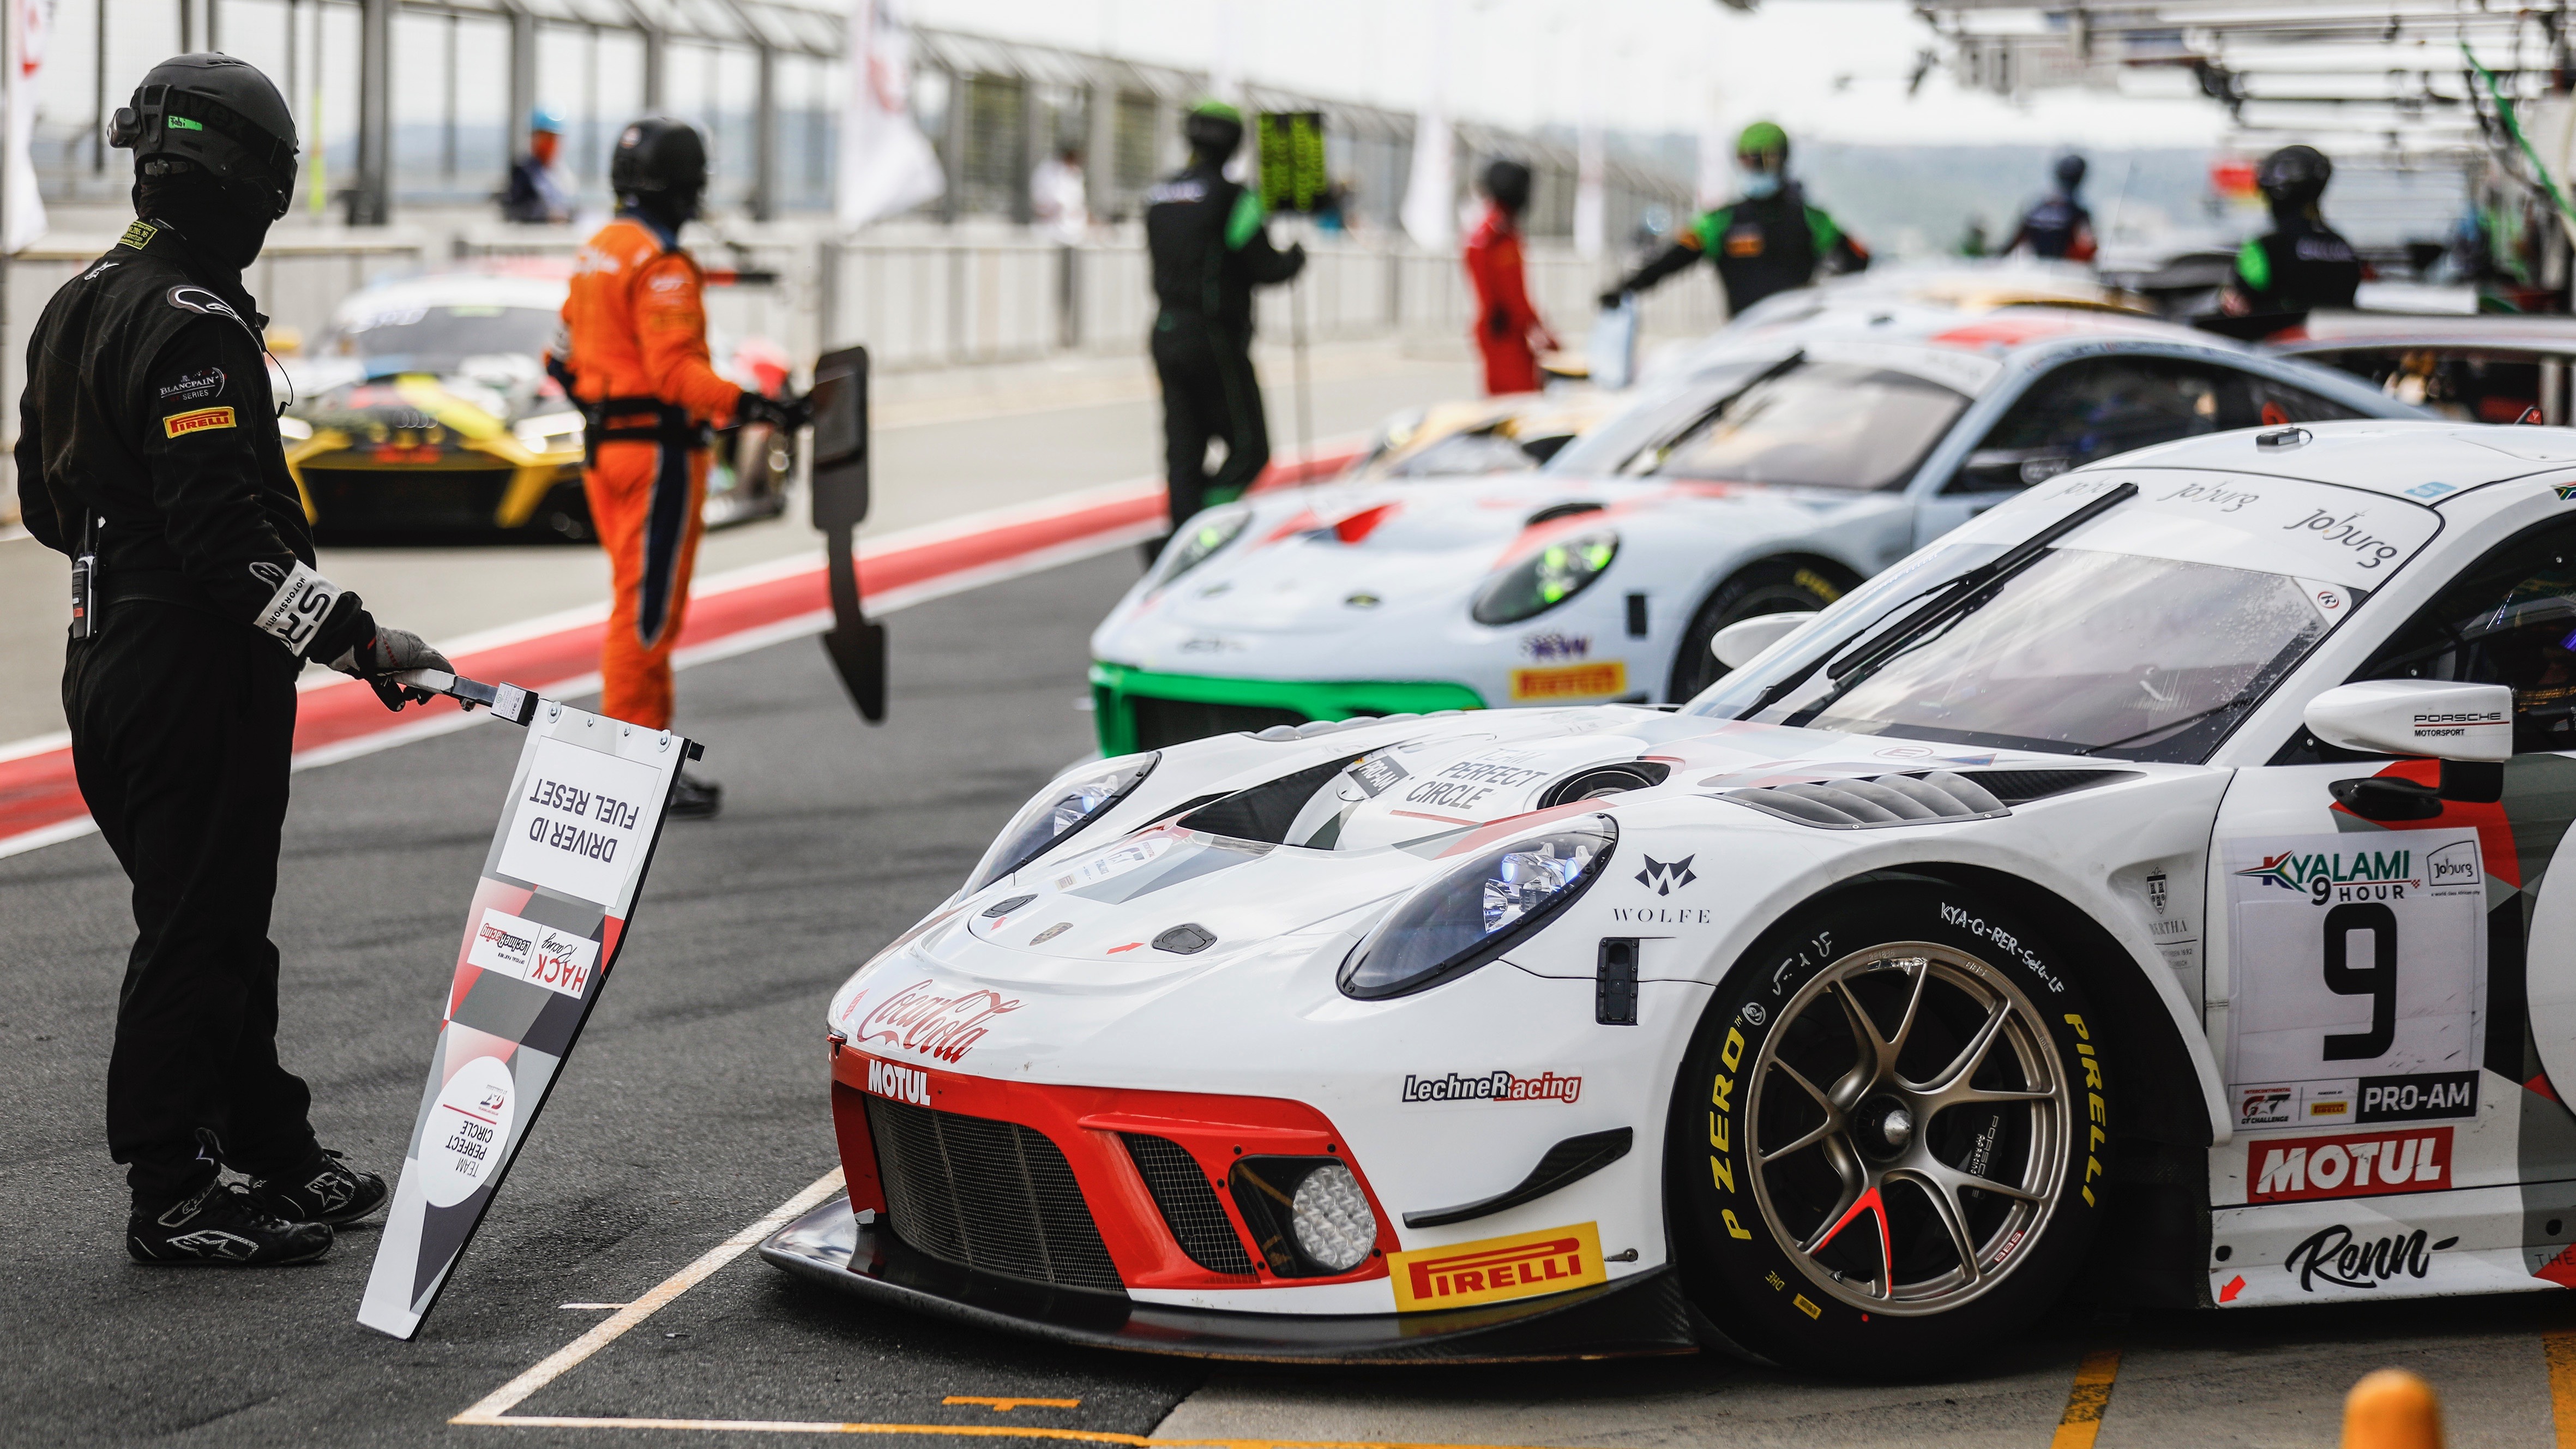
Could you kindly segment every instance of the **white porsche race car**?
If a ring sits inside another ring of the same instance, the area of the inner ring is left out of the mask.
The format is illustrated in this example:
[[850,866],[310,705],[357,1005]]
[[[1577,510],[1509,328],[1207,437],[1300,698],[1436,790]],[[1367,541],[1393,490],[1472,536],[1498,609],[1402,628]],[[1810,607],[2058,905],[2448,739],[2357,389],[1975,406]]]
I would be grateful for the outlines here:
[[1913,1376],[1958,1363],[2053,1304],[2090,1264],[2098,1291],[2220,1308],[2576,1286],[2576,1121],[2552,1083],[2576,1065],[2576,872],[2552,869],[2576,808],[2576,431],[2364,420],[2189,439],[2042,481],[1804,621],[1752,620],[1727,642],[1790,631],[1682,710],[1616,705],[1281,726],[1078,766],[1039,794],[1002,832],[963,890],[854,974],[828,1007],[834,1113],[850,1191],[767,1242],[772,1263],[882,1302],[1065,1340],[1190,1355],[1362,1361],[1680,1352],[1702,1343],[1839,1374]]
[[1487,706],[1688,699],[1723,672],[1707,648],[1716,631],[1751,615],[1820,608],[1863,579],[2035,481],[2143,445],[2255,424],[2424,414],[2356,380],[2152,320],[2062,305],[1971,308],[1822,288],[1723,330],[1536,471],[1477,477],[1397,476],[1257,495],[1194,518],[1094,633],[1092,679],[1100,747],[1108,756],[1223,732],[1368,714]]

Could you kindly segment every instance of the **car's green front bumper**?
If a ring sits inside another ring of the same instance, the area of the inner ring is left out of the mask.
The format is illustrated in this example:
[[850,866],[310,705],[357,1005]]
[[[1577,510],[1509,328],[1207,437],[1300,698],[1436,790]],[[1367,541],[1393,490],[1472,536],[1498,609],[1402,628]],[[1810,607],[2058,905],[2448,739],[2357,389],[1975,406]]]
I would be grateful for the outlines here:
[[[1097,661],[1090,668],[1097,731],[1104,755],[1115,756],[1203,735],[1268,724],[1343,719],[1358,716],[1484,708],[1485,702],[1472,688],[1447,682],[1265,680],[1162,673]],[[1193,732],[1181,727],[1193,720],[1202,726]]]

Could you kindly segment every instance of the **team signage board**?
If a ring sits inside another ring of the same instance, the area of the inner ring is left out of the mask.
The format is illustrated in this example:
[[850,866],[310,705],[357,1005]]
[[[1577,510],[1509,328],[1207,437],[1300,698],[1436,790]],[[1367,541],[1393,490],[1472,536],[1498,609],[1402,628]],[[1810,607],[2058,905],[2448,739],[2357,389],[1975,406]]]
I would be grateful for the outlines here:
[[1325,151],[1322,113],[1304,110],[1300,112],[1260,112],[1256,117],[1259,185],[1264,206],[1271,213],[1312,213],[1325,201],[1330,186]]
[[509,701],[529,732],[467,917],[425,1090],[359,1314],[359,1322],[400,1339],[413,1337],[484,1216],[601,993],[619,952],[680,765],[699,753],[692,741],[547,701],[519,697]]

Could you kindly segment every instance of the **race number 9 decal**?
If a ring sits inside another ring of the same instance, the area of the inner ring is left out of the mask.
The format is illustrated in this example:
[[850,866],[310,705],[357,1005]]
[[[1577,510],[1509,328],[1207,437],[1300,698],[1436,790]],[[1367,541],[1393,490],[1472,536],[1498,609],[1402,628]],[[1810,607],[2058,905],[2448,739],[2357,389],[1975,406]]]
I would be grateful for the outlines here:
[[[2223,838],[2221,876],[2226,888],[2230,920],[2224,976],[2212,976],[2226,1013],[2231,1104],[2236,1130],[2353,1127],[2379,1122],[2473,1115],[2484,1027],[2486,884],[2474,829],[2438,829]],[[2438,1113],[2408,1107],[2437,1101]]]
[[[2366,1032],[2326,1034],[2323,1043],[2324,1061],[2374,1060],[2385,1054],[2395,1039],[2397,1017],[2398,925],[2394,911],[2386,904],[2374,901],[2348,903],[2330,908],[2324,917],[2323,980],[2329,990],[2340,995],[2371,997],[2371,1023]],[[2371,963],[2365,968],[2350,963],[2351,937],[2366,931],[2371,937]]]

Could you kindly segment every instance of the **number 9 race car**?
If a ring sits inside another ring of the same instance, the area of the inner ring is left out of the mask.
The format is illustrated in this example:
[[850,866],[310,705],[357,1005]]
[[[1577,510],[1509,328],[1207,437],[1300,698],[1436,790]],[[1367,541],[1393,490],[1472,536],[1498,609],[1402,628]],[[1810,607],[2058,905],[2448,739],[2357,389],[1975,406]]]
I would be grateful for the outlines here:
[[2576,1122],[2552,1082],[2576,1066],[2576,872],[2551,869],[2576,809],[2576,431],[2359,419],[2185,439],[2048,478],[1803,620],[1762,619],[1726,644],[1772,643],[1678,711],[1632,705],[1371,718],[1237,734],[1076,766],[1012,819],[959,892],[849,978],[828,1007],[832,1105],[849,1191],[771,1238],[770,1262],[880,1302],[1062,1340],[1165,1353],[1285,1360],[1509,1359],[1685,1351],[1699,1343],[1832,1374],[1910,1376],[1957,1366],[2055,1303],[2088,1267],[2132,1300],[2219,1308],[2576,1286]]

